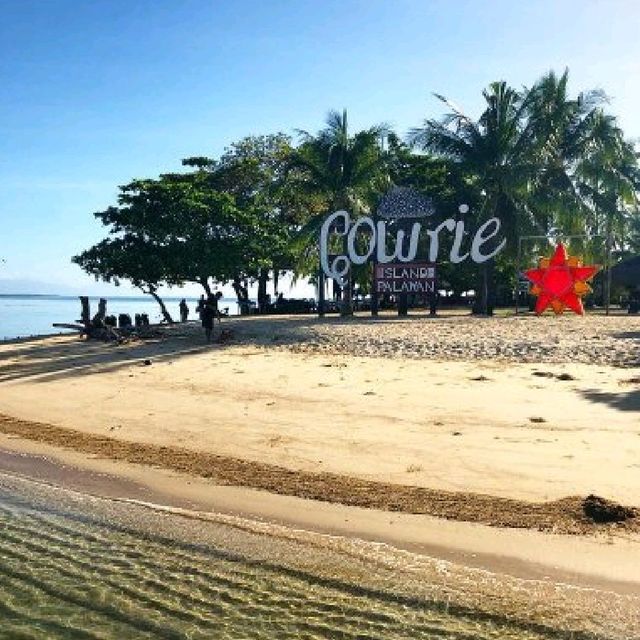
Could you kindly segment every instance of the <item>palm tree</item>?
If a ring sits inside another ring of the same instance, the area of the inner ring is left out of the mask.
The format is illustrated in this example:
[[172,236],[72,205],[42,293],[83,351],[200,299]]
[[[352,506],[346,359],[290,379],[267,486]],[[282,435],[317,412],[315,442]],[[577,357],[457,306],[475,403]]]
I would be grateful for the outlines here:
[[[486,103],[485,110],[476,122],[444,96],[435,95],[452,110],[441,120],[426,120],[422,127],[411,130],[408,140],[412,146],[459,163],[482,194],[482,208],[477,214],[480,219],[496,216],[501,220],[506,235],[513,250],[516,237],[525,230],[537,225],[537,221],[529,202],[533,185],[537,181],[540,168],[537,159],[541,152],[539,144],[527,124],[525,116],[528,105],[528,92],[519,93],[503,82],[494,82],[482,93]],[[483,271],[482,308],[485,314],[491,313],[488,271],[486,267]],[[487,268],[493,270],[493,259]]]
[[607,98],[601,91],[582,92],[575,98],[570,98],[568,90],[568,71],[566,70],[559,77],[553,72],[546,73],[528,93],[526,115],[530,132],[539,145],[541,172],[532,190],[532,198],[537,210],[538,218],[547,232],[554,228],[567,234],[584,233],[585,221],[589,208],[577,176],[577,168],[598,147],[597,115]]
[[[422,127],[410,131],[410,141],[414,146],[457,162],[484,195],[481,216],[496,216],[500,218],[512,252],[519,236],[527,234],[548,235],[554,230],[569,234],[619,234],[630,214],[630,208],[637,210],[638,169],[636,151],[624,138],[614,118],[603,112],[606,95],[598,91],[585,92],[572,99],[568,91],[568,70],[561,74],[547,73],[530,88],[518,92],[501,82],[491,84],[483,93],[487,106],[476,123],[444,97],[437,95],[452,111],[441,121],[427,120]],[[491,309],[485,295],[483,305],[485,313]],[[606,219],[605,229],[600,221],[604,215]]]
[[580,233],[592,237],[591,244],[597,243],[602,237],[606,237],[607,261],[612,250],[617,248],[622,252],[634,216],[638,213],[638,190],[640,183],[637,153],[633,145],[626,140],[614,117],[605,113],[603,107],[608,98],[600,90],[581,93],[574,100],[568,96],[568,70],[557,77],[552,71],[541,78],[532,89],[528,107],[528,115],[532,130],[543,145],[544,173],[537,186],[536,204],[540,209],[546,204],[547,213],[554,226],[567,233]]
[[633,220],[638,218],[638,191],[640,187],[640,171],[638,165],[638,155],[633,145],[624,139],[623,131],[617,126],[615,119],[599,110],[593,117],[593,150],[576,166],[576,176],[579,187],[587,203],[589,211],[585,221],[590,233],[594,235],[603,235],[606,239],[606,279],[604,285],[605,305],[608,311],[611,285],[610,279],[611,255],[617,249],[619,254],[623,253],[627,243],[626,239],[633,229]]
[[[302,229],[300,237],[308,249],[315,245],[311,243],[327,213],[340,209],[348,210],[353,217],[368,212],[375,196],[381,192],[388,181],[384,154],[380,143],[388,128],[384,125],[379,125],[351,134],[348,127],[347,110],[341,112],[330,111],[326,120],[326,127],[314,135],[300,130],[301,142],[291,165],[305,173],[305,185],[308,192],[321,196],[324,202],[322,213],[313,215]],[[353,314],[351,283],[351,274],[347,274],[347,283],[343,290],[341,315]]]

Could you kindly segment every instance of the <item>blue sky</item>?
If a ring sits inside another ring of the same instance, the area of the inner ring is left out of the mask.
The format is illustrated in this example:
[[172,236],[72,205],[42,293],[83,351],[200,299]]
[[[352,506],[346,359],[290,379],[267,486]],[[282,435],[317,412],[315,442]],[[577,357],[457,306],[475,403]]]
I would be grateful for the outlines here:
[[611,106],[629,137],[640,139],[640,3],[635,0],[426,1],[392,0],[243,1],[165,0],[0,0],[0,259],[0,280],[34,280],[65,290],[127,294],[132,290],[96,283],[68,261],[70,257],[103,237],[104,231],[90,214],[114,203],[119,183],[179,168],[181,157],[218,154],[227,144],[245,135],[320,128],[329,108],[347,108],[354,128],[388,121],[400,133],[443,111],[431,92],[444,93],[473,114],[481,108],[480,89],[493,80],[504,79],[516,86],[529,85],[547,70],[570,68],[572,89],[602,88],[612,97]]

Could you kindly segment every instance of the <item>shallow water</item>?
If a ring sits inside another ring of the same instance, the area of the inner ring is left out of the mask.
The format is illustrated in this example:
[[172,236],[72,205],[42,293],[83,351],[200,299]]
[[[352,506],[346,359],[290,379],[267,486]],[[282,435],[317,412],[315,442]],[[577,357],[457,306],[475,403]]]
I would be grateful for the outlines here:
[[[0,340],[39,335],[53,334],[67,331],[52,326],[53,323],[75,323],[80,315],[80,304],[77,296],[57,296],[11,295],[1,294],[0,299]],[[156,323],[162,320],[158,304],[150,297],[115,297],[107,298],[107,309],[109,314],[117,315],[121,313],[129,313],[133,319],[136,313],[147,313],[151,322]],[[174,319],[179,319],[179,299],[171,297],[165,300],[167,308]],[[229,314],[234,315],[238,313],[236,300],[222,299],[221,309],[227,309]],[[198,300],[187,298],[191,320],[197,319],[195,308]],[[90,297],[91,313],[97,312],[98,297]]]
[[345,542],[339,555],[317,543],[306,545],[303,532],[293,532],[288,539],[265,535],[267,525],[257,523],[254,530],[238,521],[210,522],[137,504],[95,498],[0,473],[0,638],[96,638],[125,640],[131,638],[224,638],[287,639],[299,638],[479,640],[491,638],[529,640],[575,636],[529,629],[496,617],[472,614],[460,608],[456,613],[420,594],[420,584],[413,588],[407,573],[408,594],[385,589],[384,583],[402,582],[401,567],[397,565],[385,576],[385,564],[352,541]]

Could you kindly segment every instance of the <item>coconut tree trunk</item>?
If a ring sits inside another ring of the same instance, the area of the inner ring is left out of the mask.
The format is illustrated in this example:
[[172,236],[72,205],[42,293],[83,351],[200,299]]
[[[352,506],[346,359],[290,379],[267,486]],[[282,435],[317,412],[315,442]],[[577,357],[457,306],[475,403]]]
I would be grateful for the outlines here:
[[402,293],[398,295],[397,304],[397,312],[399,317],[404,317],[408,316],[408,293]]
[[325,314],[325,276],[324,272],[320,266],[318,273],[318,313],[319,317],[323,317]]
[[485,263],[483,270],[483,290],[482,313],[487,316],[493,316],[495,300],[495,290],[496,286],[495,279],[495,260],[492,259]]
[[[340,315],[344,317],[353,315],[353,301],[352,299],[353,295],[352,270],[351,266],[345,276],[346,280],[345,284],[341,288],[342,294],[341,311]],[[343,252],[346,256],[348,251],[347,235],[345,234],[343,238]]]

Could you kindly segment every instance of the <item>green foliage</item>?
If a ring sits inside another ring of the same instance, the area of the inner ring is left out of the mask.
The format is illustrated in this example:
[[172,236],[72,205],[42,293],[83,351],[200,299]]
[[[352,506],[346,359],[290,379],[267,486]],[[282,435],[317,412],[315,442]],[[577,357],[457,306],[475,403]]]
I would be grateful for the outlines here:
[[[197,156],[182,161],[186,172],[133,181],[120,189],[117,205],[94,215],[110,230],[106,239],[72,259],[87,272],[106,280],[127,279],[144,290],[155,292],[161,284],[199,283],[209,291],[211,282],[235,284],[258,278],[264,293],[269,273],[293,271],[295,276],[318,274],[317,234],[325,215],[343,207],[355,217],[375,211],[379,198],[392,185],[411,187],[432,198],[440,218],[459,217],[458,204],[468,204],[471,211],[463,216],[468,229],[495,215],[501,219],[509,244],[491,267],[503,287],[511,288],[519,236],[587,234],[584,252],[601,255],[606,235],[617,257],[640,251],[638,152],[625,138],[615,118],[605,112],[606,96],[596,91],[570,96],[567,71],[560,75],[549,72],[531,87],[518,90],[496,81],[483,92],[484,111],[474,120],[443,96],[437,96],[450,111],[441,120],[430,119],[411,131],[406,144],[384,124],[355,132],[349,131],[347,113],[330,111],[324,128],[313,135],[302,131],[297,145],[285,134],[246,137],[228,147],[219,159]],[[456,292],[477,287],[480,274],[473,264],[448,265],[445,261],[438,266],[442,282]],[[353,276],[361,291],[369,289],[370,265],[355,268]]]
[[232,195],[216,191],[210,186],[205,173],[198,171],[193,173],[165,175],[156,180],[137,180],[121,188],[117,206],[95,214],[110,230],[111,237],[73,259],[85,270],[103,279],[129,279],[138,287],[156,286],[161,282],[172,285],[178,285],[188,282],[198,282],[208,289],[210,277],[219,282],[227,282],[248,269],[257,268],[264,237],[269,235],[269,221],[262,218],[251,207],[241,208],[236,206]]

